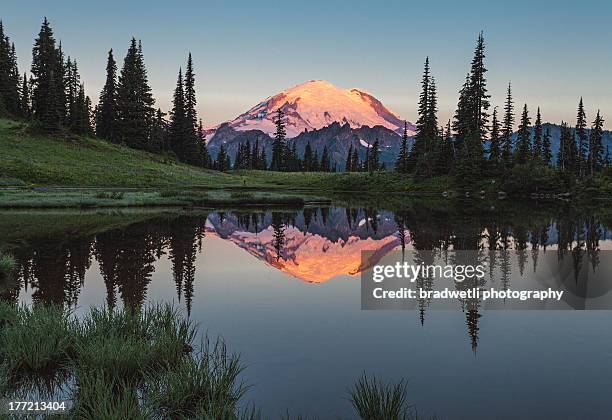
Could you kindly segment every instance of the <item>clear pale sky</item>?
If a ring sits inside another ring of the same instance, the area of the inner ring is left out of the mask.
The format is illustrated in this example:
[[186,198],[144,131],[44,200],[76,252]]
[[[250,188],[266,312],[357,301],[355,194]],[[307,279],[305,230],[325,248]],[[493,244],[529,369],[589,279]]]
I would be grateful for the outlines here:
[[519,107],[526,101],[531,110],[540,105],[545,120],[556,122],[564,119],[574,123],[578,99],[583,95],[589,122],[599,107],[607,119],[606,126],[612,127],[612,1],[584,0],[580,2],[552,0],[495,2],[491,1],[342,1],[336,0],[282,1],[114,1],[82,2],[72,1],[2,0],[0,15],[7,33],[16,44],[21,71],[29,69],[33,39],[39,31],[43,16],[47,16],[66,54],[76,58],[88,93],[95,102],[104,81],[106,53],[112,47],[120,68],[131,36],[142,39],[145,61],[158,106],[168,110],[179,66],[183,66],[189,50],[195,59],[199,112],[206,126],[235,117],[268,96],[309,79],[325,79],[344,88],[359,87],[370,92],[403,118],[414,121],[423,61],[428,54],[438,87],[441,122],[452,116],[460,87],[468,70],[477,34],[483,29],[487,46],[488,81],[493,105],[502,105],[507,83],[512,80],[515,99]]

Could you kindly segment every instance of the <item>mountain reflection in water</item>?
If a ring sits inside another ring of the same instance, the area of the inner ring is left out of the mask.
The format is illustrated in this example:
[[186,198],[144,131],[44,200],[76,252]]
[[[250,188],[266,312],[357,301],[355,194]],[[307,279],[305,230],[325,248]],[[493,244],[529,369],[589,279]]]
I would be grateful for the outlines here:
[[[530,262],[537,269],[537,250],[549,249],[570,255],[576,268],[584,264],[598,265],[599,249],[610,234],[604,212],[554,208],[525,210],[521,213],[491,208],[476,211],[459,206],[454,207],[422,205],[396,211],[377,210],[373,208],[308,208],[298,211],[239,211],[157,216],[88,234],[77,229],[65,231],[63,236],[50,237],[43,226],[20,236],[6,234],[4,245],[16,259],[15,276],[17,283],[0,290],[1,299],[16,301],[27,292],[32,300],[77,307],[87,272],[92,272],[95,261],[106,291],[104,303],[112,309],[119,304],[138,310],[145,302],[156,262],[163,257],[170,261],[176,296],[190,314],[197,297],[194,287],[196,276],[196,259],[207,250],[202,247],[205,236],[216,236],[243,249],[263,263],[305,282],[318,283],[329,281],[341,275],[355,275],[374,264],[392,250],[514,250],[521,274]],[[467,328],[474,350],[477,346],[480,314],[478,302],[468,302],[464,307]],[[360,253],[365,250],[374,251],[368,261],[362,261]],[[419,320],[424,321],[426,305],[419,305]],[[503,261],[492,261],[492,266],[503,266]]]

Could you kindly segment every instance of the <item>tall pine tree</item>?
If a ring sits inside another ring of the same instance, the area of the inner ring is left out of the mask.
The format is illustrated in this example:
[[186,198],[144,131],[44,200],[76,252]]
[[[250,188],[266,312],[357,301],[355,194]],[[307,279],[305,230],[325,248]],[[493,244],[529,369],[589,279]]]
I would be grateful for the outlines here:
[[[400,173],[409,173],[409,162],[408,139],[408,132],[407,123],[408,122],[404,121],[404,128],[399,152],[395,164],[395,170]],[[350,157],[351,150],[349,150],[349,155]]]
[[604,152],[602,140],[603,138],[603,126],[604,120],[601,116],[598,109],[596,117],[592,124],[589,138],[588,155],[588,167],[590,176],[594,176],[596,172],[602,169],[605,164],[607,164],[607,158],[604,158]]
[[106,80],[103,88],[100,94],[96,115],[96,135],[101,138],[114,142],[118,142],[117,129],[118,120],[117,107],[117,68],[112,49],[108,53],[106,69]]
[[117,92],[117,113],[118,117],[117,134],[118,140],[132,148],[148,150],[155,115],[154,102],[151,89],[148,83],[147,73],[145,67],[141,43],[132,38],[118,79]]
[[580,176],[584,176],[587,171],[587,160],[589,149],[589,141],[587,133],[587,121],[582,98],[581,96],[579,103],[577,113],[577,120],[575,130],[578,142],[577,143],[577,148],[576,165]]
[[542,162],[542,156],[543,151],[542,149],[543,145],[542,140],[542,123],[540,109],[538,106],[537,110],[536,119],[534,125],[534,136],[533,143],[532,158],[534,162],[538,163]]
[[530,120],[528,113],[527,105],[525,103],[523,110],[518,130],[518,134],[514,160],[516,164],[525,164],[529,159],[531,155],[531,141],[529,128]]
[[33,115],[41,124],[43,129],[50,132],[58,130],[61,126],[64,115],[65,107],[63,103],[64,95],[59,93],[64,91],[63,68],[62,56],[61,52],[56,46],[54,35],[48,21],[45,17],[32,51],[32,59],[31,72],[33,76],[32,81],[32,109]]
[[276,130],[272,148],[272,160],[270,169],[274,171],[281,171],[285,169],[284,155],[286,130],[285,129],[285,124],[283,120],[284,115],[282,109],[278,108],[275,122]]
[[504,107],[504,118],[502,124],[502,135],[501,139],[502,159],[505,166],[509,167],[512,163],[513,141],[512,137],[513,133],[514,115],[514,108],[511,89],[511,85],[509,82],[508,86],[506,100]]

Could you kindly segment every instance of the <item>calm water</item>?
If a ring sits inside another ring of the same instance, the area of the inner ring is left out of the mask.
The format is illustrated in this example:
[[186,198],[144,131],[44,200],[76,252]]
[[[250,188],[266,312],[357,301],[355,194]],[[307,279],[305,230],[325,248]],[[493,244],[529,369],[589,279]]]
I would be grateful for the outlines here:
[[435,414],[443,418],[610,418],[612,414],[612,311],[480,311],[475,314],[459,311],[360,311],[361,250],[377,250],[380,257],[395,249],[513,249],[523,256],[523,264],[532,269],[532,249],[566,249],[575,258],[593,262],[599,250],[611,248],[609,238],[612,218],[604,206],[578,210],[568,205],[541,206],[535,205],[440,203],[418,202],[393,210],[336,207],[295,211],[212,212],[185,215],[125,213],[0,213],[0,242],[16,256],[18,285],[2,290],[2,299],[63,303],[81,313],[91,306],[140,306],[153,301],[174,301],[210,335],[222,335],[233,350],[240,352],[248,367],[244,376],[254,386],[247,396],[272,417],[285,412],[316,415],[322,418],[352,417],[345,391],[364,370],[387,379],[408,378],[411,402],[424,414]]

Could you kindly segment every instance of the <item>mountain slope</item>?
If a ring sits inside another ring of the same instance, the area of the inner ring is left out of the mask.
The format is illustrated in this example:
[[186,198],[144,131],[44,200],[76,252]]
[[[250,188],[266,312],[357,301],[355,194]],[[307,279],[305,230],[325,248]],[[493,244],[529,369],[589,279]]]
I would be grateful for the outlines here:
[[[275,132],[274,120],[277,109],[283,110],[285,114],[286,129],[288,138],[297,137],[301,132],[324,128],[334,122],[342,124],[348,124],[352,128],[358,128],[364,126],[372,127],[380,125],[398,133],[402,132],[404,123],[398,116],[383,105],[380,101],[370,94],[360,89],[343,89],[323,80],[311,80],[294,86],[266,99],[235,119],[226,123],[236,131],[259,130],[271,135]],[[413,124],[408,123],[408,128],[413,135],[415,128]]]

